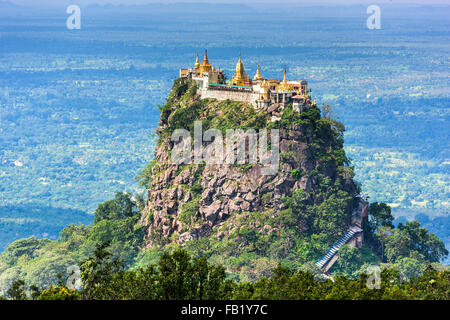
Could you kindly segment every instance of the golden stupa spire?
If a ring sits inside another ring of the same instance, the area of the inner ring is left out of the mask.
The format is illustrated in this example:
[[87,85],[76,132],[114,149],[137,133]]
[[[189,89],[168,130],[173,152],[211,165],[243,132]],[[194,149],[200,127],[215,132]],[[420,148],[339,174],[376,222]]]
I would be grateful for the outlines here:
[[241,52],[239,52],[239,57],[238,61],[236,65],[235,73],[232,78],[232,83],[236,85],[244,85],[245,81],[246,83],[246,78],[244,68],[244,66],[241,59]]
[[258,63],[257,68],[256,74],[253,79],[256,80],[260,80],[264,78],[261,76],[260,69],[260,65]]
[[197,52],[195,64],[195,68],[198,69],[200,66],[198,54]]
[[244,71],[243,73],[244,69],[243,64],[241,58],[241,52],[239,52],[239,57],[238,62],[236,66],[236,74],[238,74],[242,76],[243,78],[244,76]]
[[283,80],[277,87],[278,90],[287,91],[292,91],[292,87],[288,84],[286,76],[286,67],[284,67],[284,75]]
[[200,74],[203,75],[203,73],[210,72],[211,70],[211,65],[208,60],[207,54],[207,50],[205,47],[205,51],[204,58],[201,65],[200,66]]
[[203,63],[205,63],[205,62],[209,64],[208,58],[207,55],[207,49],[205,48],[204,56]]

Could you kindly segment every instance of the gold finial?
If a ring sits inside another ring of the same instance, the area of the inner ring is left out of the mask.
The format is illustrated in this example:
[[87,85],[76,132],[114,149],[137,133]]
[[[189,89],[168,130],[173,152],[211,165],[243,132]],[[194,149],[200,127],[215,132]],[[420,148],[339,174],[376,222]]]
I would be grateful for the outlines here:
[[284,74],[283,81],[277,86],[277,90],[286,91],[292,91],[292,87],[288,84],[286,76],[286,67],[284,67]]
[[199,60],[198,53],[196,55],[195,67],[197,70],[200,66]]
[[200,75],[203,76],[203,74],[211,71],[211,65],[208,60],[207,54],[207,50],[205,47],[205,51],[204,58],[201,65],[200,66]]
[[236,85],[244,85],[245,81],[246,81],[246,77],[244,69],[244,66],[241,59],[241,52],[239,52],[239,59],[236,65],[235,73],[232,78],[232,83]]
[[257,68],[257,69],[255,77],[252,79],[257,80],[263,79],[262,75],[261,77],[260,69],[260,65],[258,63]]
[[204,61],[208,62],[207,51],[206,47],[205,50],[203,62],[206,62]]

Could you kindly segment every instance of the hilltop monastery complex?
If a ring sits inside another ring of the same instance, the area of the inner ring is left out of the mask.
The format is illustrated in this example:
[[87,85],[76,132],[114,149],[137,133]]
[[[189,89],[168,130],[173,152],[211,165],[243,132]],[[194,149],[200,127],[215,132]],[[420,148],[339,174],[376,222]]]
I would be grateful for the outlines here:
[[262,76],[259,64],[257,67],[256,75],[252,78],[245,73],[240,53],[235,72],[231,80],[227,80],[223,70],[218,70],[209,62],[206,48],[202,63],[199,62],[198,54],[193,68],[189,69],[180,69],[180,77],[193,79],[197,84],[201,98],[213,98],[219,100],[231,100],[248,102],[258,109],[283,109],[287,104],[292,102],[294,110],[301,112],[305,108],[309,106],[313,103],[308,95],[307,82],[303,80],[295,81],[288,81],[286,78],[286,69],[284,69],[284,77],[282,81],[275,79],[267,79]]

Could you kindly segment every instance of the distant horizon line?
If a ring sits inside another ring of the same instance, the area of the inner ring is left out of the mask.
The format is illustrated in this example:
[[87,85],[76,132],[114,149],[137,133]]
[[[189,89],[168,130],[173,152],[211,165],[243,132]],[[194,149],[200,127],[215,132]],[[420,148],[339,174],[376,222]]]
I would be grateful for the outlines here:
[[162,5],[166,6],[181,5],[205,5],[250,6],[255,5],[278,6],[286,6],[290,5],[299,6],[317,7],[328,6],[358,6],[374,4],[381,5],[406,6],[408,5],[421,6],[443,6],[448,7],[450,4],[445,0],[432,0],[428,1],[420,0],[408,0],[402,1],[397,0],[395,3],[391,0],[365,0],[361,1],[345,0],[322,0],[310,1],[280,0],[275,4],[269,0],[249,0],[245,1],[231,0],[226,1],[202,0],[133,0],[129,1],[117,0],[58,0],[55,4],[53,0],[42,1],[38,4],[34,1],[30,0],[0,0],[0,5],[10,5],[14,7],[37,8],[45,9],[65,7],[71,4],[75,4],[84,7],[96,6],[101,7],[136,7],[154,5]]

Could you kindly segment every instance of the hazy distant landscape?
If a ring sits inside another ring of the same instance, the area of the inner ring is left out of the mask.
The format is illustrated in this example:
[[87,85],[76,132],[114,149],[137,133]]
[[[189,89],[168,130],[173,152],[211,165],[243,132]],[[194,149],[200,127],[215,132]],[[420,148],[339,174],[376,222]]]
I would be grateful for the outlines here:
[[[94,6],[82,8],[82,30],[67,30],[65,7],[58,11],[43,11],[24,8],[0,2],[0,231],[0,250],[12,240],[33,235],[55,239],[59,231],[68,223],[89,223],[93,212],[99,203],[111,198],[118,191],[142,193],[133,177],[152,159],[155,140],[152,136],[159,119],[158,104],[163,102],[180,67],[192,66],[196,53],[207,47],[211,63],[231,73],[241,50],[246,72],[253,76],[259,63],[263,76],[281,78],[283,66],[288,68],[288,79],[306,79],[317,102],[334,105],[333,114],[346,125],[345,145],[364,191],[372,201],[386,201],[393,207],[395,215],[411,218],[420,213],[424,224],[449,244],[449,170],[450,70],[449,66],[450,40],[449,7],[381,5],[383,16],[381,31],[366,29],[366,6],[316,7],[312,6],[274,7],[269,6],[188,4],[132,7]],[[30,228],[27,218],[39,224],[39,228]]]

